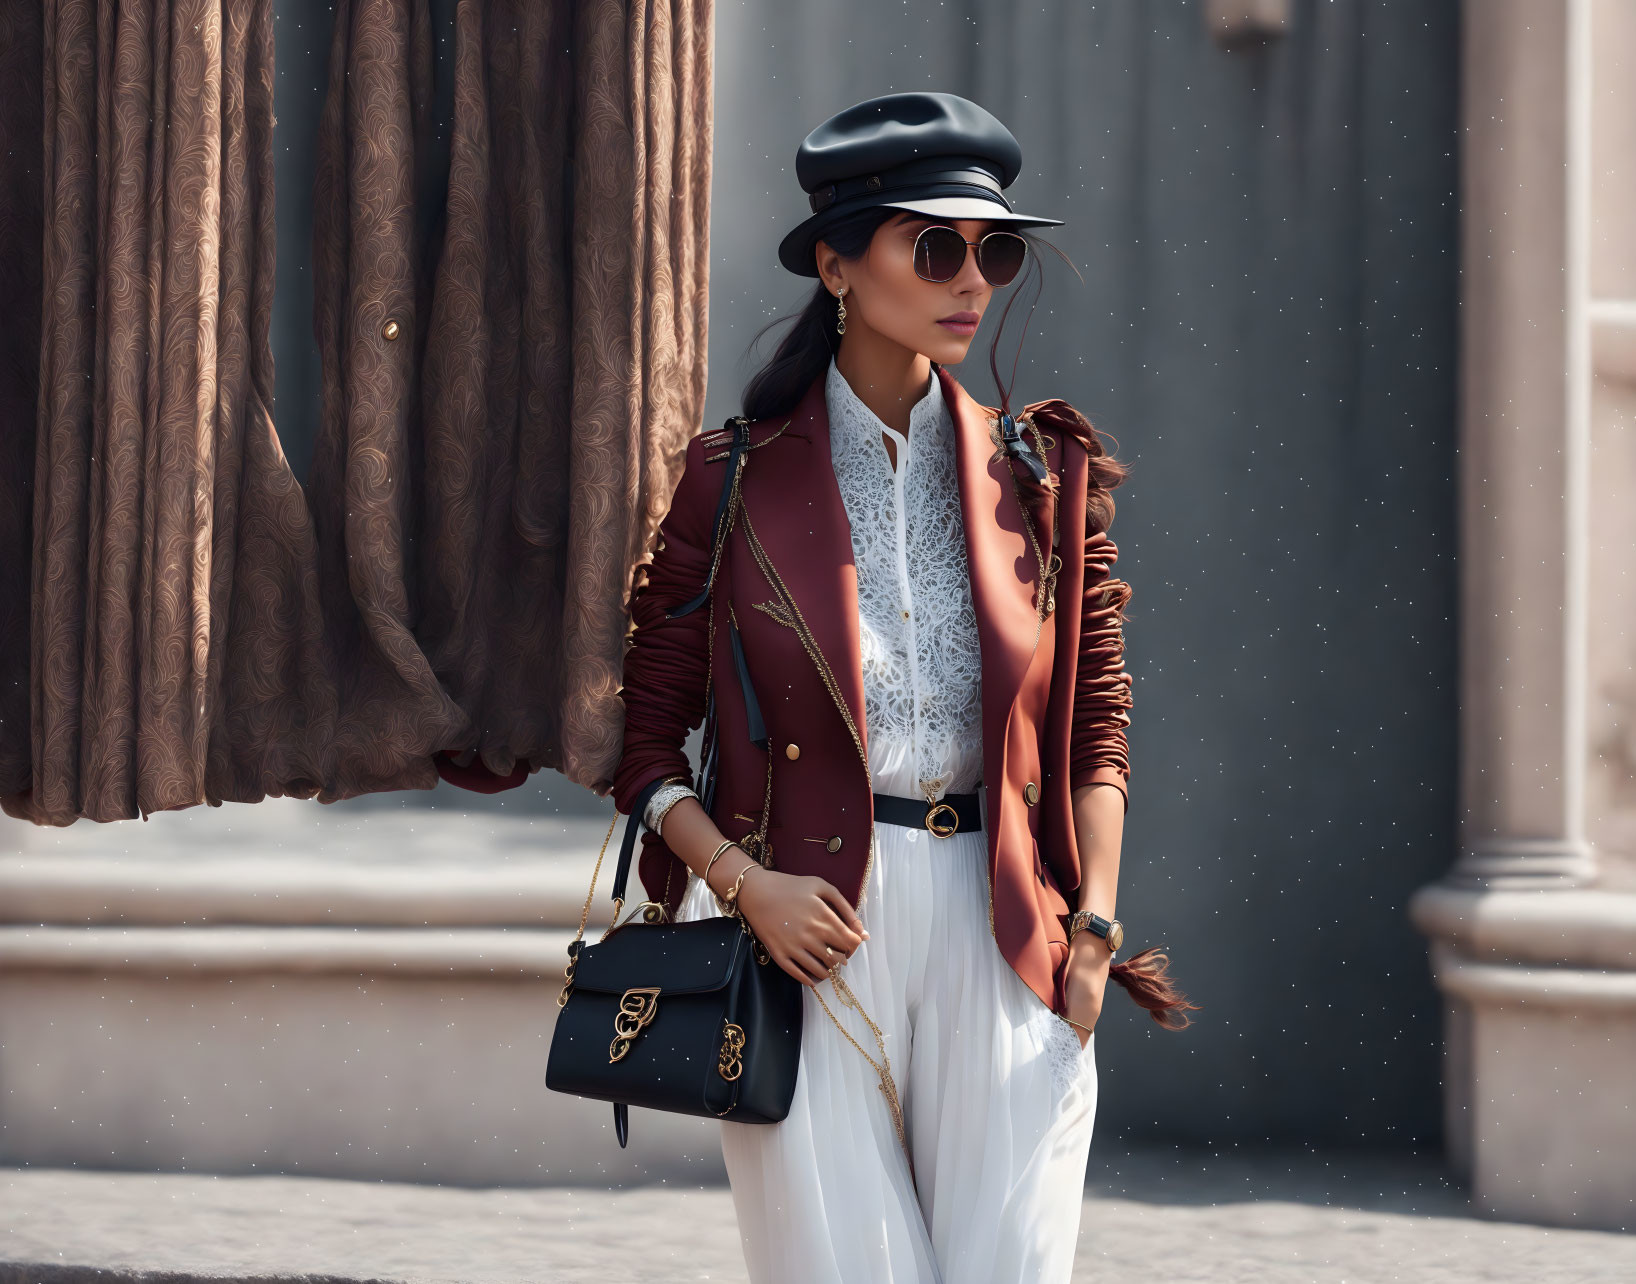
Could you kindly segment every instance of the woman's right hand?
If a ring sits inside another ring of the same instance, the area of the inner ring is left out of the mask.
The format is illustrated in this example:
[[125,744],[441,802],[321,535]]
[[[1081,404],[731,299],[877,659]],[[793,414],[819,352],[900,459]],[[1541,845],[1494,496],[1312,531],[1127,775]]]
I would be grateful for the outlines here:
[[[796,875],[762,867],[752,868],[741,884],[737,899],[739,911],[773,959],[787,972],[805,985],[817,985],[827,977],[832,965],[846,961],[868,935],[856,911],[840,890],[822,877]],[[826,952],[826,946],[834,949],[834,956]]]

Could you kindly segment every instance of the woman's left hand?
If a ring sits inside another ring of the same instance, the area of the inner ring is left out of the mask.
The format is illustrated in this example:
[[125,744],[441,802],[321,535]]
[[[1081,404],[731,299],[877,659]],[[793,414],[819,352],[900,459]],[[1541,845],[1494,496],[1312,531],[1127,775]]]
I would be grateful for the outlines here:
[[[1113,956],[1104,939],[1089,931],[1079,931],[1071,940],[1065,983],[1067,1014],[1072,1020],[1093,1031],[1100,1014]],[[1074,1025],[1082,1049],[1089,1043],[1090,1033]]]

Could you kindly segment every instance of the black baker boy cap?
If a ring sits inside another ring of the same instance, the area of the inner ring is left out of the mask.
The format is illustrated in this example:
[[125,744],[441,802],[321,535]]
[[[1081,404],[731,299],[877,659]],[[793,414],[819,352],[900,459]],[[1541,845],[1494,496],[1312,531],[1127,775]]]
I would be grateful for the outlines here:
[[814,213],[784,237],[778,252],[782,265],[799,276],[818,277],[814,251],[825,230],[841,219],[869,207],[886,206],[946,219],[986,219],[1018,226],[1057,226],[1062,220],[1015,213],[1003,193],[1021,170],[1021,147],[1009,129],[982,106],[954,94],[919,90],[867,99],[829,118],[808,135],[797,151],[796,172]]

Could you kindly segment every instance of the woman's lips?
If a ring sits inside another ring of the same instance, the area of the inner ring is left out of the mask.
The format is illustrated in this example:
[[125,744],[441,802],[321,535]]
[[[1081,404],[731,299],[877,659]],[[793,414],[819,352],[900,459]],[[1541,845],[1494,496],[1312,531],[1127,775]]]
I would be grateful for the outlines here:
[[967,312],[953,314],[939,320],[938,324],[959,335],[968,337],[976,333],[980,320],[978,314]]

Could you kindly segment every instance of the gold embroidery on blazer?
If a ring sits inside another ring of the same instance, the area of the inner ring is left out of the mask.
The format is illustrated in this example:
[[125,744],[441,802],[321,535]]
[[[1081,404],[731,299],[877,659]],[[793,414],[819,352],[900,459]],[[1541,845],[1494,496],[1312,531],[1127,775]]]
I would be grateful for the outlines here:
[[[754,605],[777,622],[793,630],[812,661],[843,720],[853,741],[865,773],[867,788],[873,793],[873,778],[859,729],[834,675],[798,605],[755,532],[746,507],[741,506],[739,512],[743,520],[745,540],[769,584],[775,589],[776,599]],[[867,838],[866,861],[861,881],[860,908],[866,895],[873,864],[875,845],[872,832]]]
[[763,612],[785,627],[796,630],[797,626],[789,610],[780,602],[775,599],[767,602],[754,604],[755,608]]
[[775,601],[755,606],[771,618],[795,631],[803,647],[808,653],[843,718],[854,743],[872,790],[872,778],[860,732],[829,665],[818,646],[795,600],[755,532],[746,507],[740,506],[739,513],[742,519],[746,541],[763,573],[778,595]]

